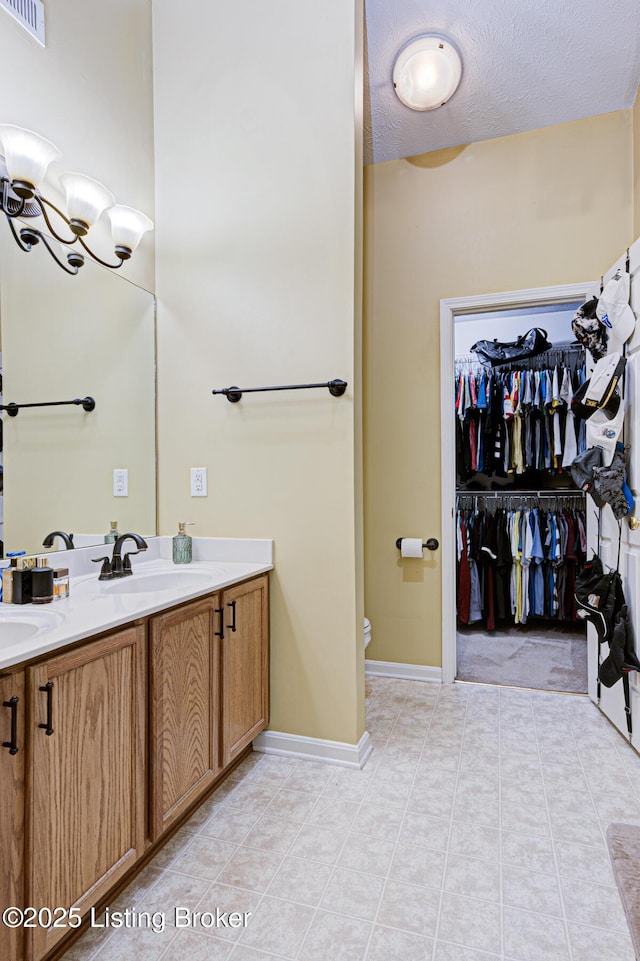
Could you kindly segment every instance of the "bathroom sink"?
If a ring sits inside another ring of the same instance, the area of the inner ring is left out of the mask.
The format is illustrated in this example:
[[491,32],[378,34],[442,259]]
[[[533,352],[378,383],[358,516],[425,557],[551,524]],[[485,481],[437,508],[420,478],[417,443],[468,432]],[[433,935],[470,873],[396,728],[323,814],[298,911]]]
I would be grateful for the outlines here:
[[226,575],[225,569],[222,567],[205,571],[199,571],[176,569],[178,570],[150,572],[138,574],[134,573],[126,577],[109,582],[102,582],[104,591],[110,594],[134,594],[194,589],[201,589],[208,586],[215,587],[216,578]]
[[47,630],[58,627],[64,619],[61,613],[49,611],[13,609],[8,605],[1,606],[7,610],[0,610],[0,644],[19,643]]

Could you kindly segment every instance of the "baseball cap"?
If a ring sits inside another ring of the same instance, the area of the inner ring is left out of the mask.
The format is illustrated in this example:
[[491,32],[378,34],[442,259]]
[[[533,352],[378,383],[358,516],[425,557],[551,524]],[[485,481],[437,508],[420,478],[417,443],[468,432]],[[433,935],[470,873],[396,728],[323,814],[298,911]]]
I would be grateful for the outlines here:
[[613,418],[617,412],[621,401],[620,393],[617,388],[626,365],[626,359],[617,352],[607,354],[597,362],[589,379],[577,389],[572,401],[572,408],[574,415],[583,419],[589,419],[598,409],[602,409],[608,418]]
[[617,442],[622,430],[625,412],[625,403],[621,397],[615,417],[609,418],[606,411],[600,408],[586,421],[586,444],[587,448],[599,446],[603,448],[602,465],[606,467],[610,466],[614,456]]
[[630,273],[618,271],[614,276],[605,286],[601,294],[596,307],[596,314],[599,320],[607,329],[609,337],[609,351],[618,351],[631,336],[635,327],[635,316],[629,304],[630,284]]
[[600,322],[597,315],[598,298],[594,296],[580,307],[573,316],[571,323],[572,330],[577,340],[590,351],[595,361],[601,358],[607,353],[607,330]]

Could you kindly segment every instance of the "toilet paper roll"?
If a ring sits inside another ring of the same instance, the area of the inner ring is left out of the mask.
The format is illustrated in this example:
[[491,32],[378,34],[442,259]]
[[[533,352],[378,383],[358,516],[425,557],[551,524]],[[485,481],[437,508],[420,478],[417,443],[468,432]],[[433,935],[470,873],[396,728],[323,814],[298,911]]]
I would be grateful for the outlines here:
[[423,543],[422,538],[401,538],[401,556],[407,558],[423,558]]

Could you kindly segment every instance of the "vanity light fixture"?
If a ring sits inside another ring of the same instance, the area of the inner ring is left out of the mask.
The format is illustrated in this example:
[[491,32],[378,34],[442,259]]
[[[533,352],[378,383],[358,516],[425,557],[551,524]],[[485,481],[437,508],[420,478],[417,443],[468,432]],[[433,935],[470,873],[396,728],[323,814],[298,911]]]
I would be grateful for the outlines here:
[[425,111],[432,110],[444,105],[456,91],[462,77],[462,62],[458,51],[451,42],[439,36],[429,34],[417,37],[408,43],[399,53],[393,68],[393,84],[396,94],[403,104],[416,111]]
[[[58,256],[44,233],[35,227],[27,226],[17,229],[13,221],[17,218],[42,217],[50,234],[61,244],[67,246],[78,245],[94,260],[103,266],[116,270],[129,259],[146,231],[153,229],[153,222],[144,214],[132,208],[115,203],[115,197],[102,184],[81,173],[65,173],[60,178],[66,197],[67,215],[37,189],[45,176],[49,165],[61,157],[60,151],[51,143],[34,132],[14,125],[0,125],[0,147],[5,157],[0,156],[0,206],[6,217],[15,240],[21,249],[28,252],[41,241],[59,266],[67,272],[75,275],[84,263],[84,254],[77,247],[68,253],[66,265]],[[90,229],[104,212],[109,218],[117,263],[107,263],[91,250],[84,239]],[[69,228],[71,236],[61,236],[50,221],[49,209]]]

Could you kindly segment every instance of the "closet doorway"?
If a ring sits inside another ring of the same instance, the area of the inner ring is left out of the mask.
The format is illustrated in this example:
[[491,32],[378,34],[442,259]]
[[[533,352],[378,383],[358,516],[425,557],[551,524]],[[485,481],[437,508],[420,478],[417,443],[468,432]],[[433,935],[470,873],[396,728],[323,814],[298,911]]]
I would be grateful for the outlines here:
[[[574,340],[570,322],[576,309],[590,297],[595,284],[578,285],[441,301],[441,396],[443,436],[452,438],[442,451],[443,609],[443,681],[459,680],[587,694],[587,649],[585,623],[574,620],[573,583],[595,535],[584,493],[576,490],[570,478],[571,437],[581,444],[579,425],[572,422],[569,403],[545,404],[548,394],[570,393],[585,375],[585,352]],[[482,339],[511,341],[534,326],[546,329],[552,350],[516,365],[482,365],[470,346]],[[513,424],[509,403],[518,404]],[[526,404],[518,394],[526,391]]]

